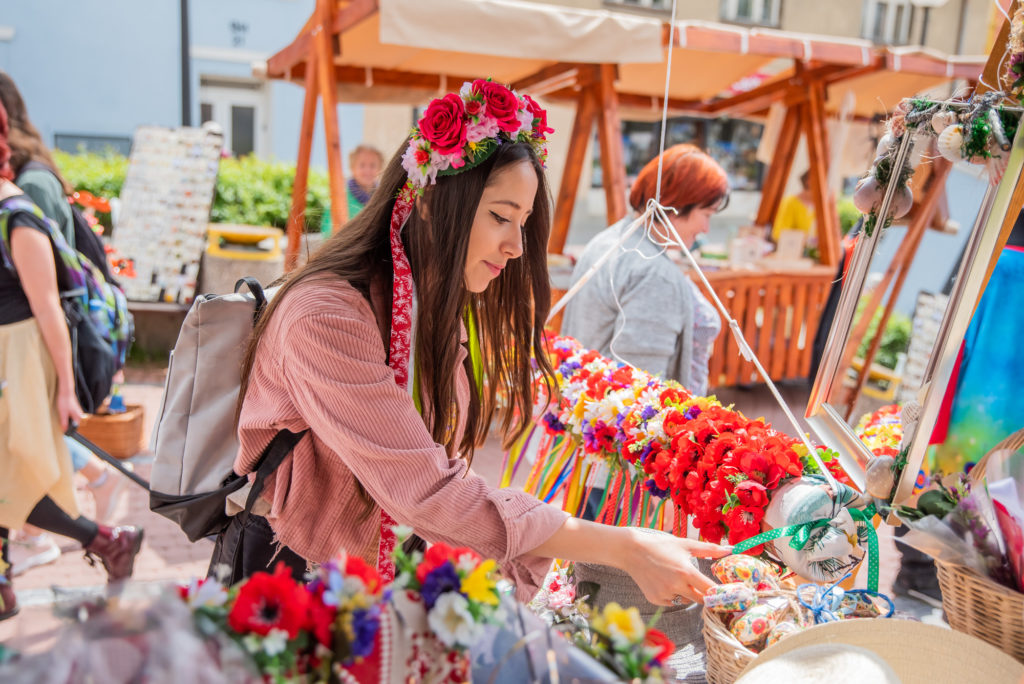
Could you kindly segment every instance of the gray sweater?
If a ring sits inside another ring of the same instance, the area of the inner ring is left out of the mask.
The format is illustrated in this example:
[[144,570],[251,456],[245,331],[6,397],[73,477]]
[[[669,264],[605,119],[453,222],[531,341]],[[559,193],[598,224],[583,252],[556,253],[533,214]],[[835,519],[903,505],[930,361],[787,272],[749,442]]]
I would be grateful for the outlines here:
[[[691,368],[694,322],[694,301],[688,278],[663,250],[645,237],[641,226],[625,243],[612,258],[603,265],[566,306],[561,332],[576,339],[583,345],[604,355],[666,379],[677,380],[691,391],[698,392],[702,389],[693,386]],[[588,243],[573,272],[572,283],[576,283],[602,255],[614,246],[633,219],[629,217],[602,231]]]

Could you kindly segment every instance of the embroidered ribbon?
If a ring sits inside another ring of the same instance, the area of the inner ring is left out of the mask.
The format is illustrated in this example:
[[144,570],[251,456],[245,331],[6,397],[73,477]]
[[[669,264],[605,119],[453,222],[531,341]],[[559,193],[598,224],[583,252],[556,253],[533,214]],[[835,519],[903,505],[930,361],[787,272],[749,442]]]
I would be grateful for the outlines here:
[[[832,520],[821,519],[804,523],[791,525],[766,531],[734,545],[734,552],[741,553],[762,544],[784,537],[791,537],[789,544],[792,549],[800,550],[804,548],[814,530],[828,526]],[[867,531],[868,545],[868,569],[867,586],[869,592],[877,593],[879,577],[878,538],[871,519],[876,515],[875,505],[871,504],[863,509],[847,508],[855,522],[863,523]]]
[[[404,390],[409,390],[409,361],[411,352],[413,283],[411,269],[401,241],[401,231],[412,210],[415,195],[407,185],[398,196],[392,213],[390,231],[390,242],[393,265],[392,310],[389,346],[389,364],[393,371],[397,385]],[[382,508],[379,539],[378,560],[378,571],[385,584],[394,580],[395,570],[392,555],[398,542],[393,528],[397,522]]]

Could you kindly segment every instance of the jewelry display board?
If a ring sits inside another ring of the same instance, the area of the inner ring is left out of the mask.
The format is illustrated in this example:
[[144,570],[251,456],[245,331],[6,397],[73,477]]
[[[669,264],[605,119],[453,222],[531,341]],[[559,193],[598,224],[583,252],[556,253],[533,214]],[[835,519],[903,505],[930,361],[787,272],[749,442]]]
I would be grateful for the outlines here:
[[125,180],[120,196],[121,210],[111,241],[118,252],[134,263],[136,277],[122,280],[128,300],[188,304],[194,298],[201,256],[206,244],[206,233],[223,143],[222,133],[203,128],[183,128],[141,127],[136,130]]

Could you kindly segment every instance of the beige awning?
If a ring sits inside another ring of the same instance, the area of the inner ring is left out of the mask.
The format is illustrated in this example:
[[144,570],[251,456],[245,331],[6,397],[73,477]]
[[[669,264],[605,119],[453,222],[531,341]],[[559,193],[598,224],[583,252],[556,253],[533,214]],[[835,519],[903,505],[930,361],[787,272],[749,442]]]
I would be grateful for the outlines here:
[[[984,57],[952,57],[918,48],[881,48],[867,41],[696,21],[678,21],[672,31],[661,18],[509,0],[338,0],[338,15],[332,30],[339,35],[341,50],[335,57],[335,73],[341,101],[423,103],[438,94],[457,88],[463,80],[486,77],[532,89],[552,99],[575,97],[573,66],[602,63],[618,65],[617,89],[624,113],[650,114],[661,109],[669,35],[674,41],[669,99],[672,112],[757,114],[765,111],[772,98],[777,99],[797,69],[797,63],[831,70],[828,106],[833,112],[849,90],[856,98],[855,114],[865,118],[888,111],[899,99],[959,79],[977,79],[984,62]],[[302,81],[315,23],[311,18],[294,42],[267,61],[267,77]],[[748,99],[742,108],[732,109],[731,98],[751,88],[767,88],[765,99]]]

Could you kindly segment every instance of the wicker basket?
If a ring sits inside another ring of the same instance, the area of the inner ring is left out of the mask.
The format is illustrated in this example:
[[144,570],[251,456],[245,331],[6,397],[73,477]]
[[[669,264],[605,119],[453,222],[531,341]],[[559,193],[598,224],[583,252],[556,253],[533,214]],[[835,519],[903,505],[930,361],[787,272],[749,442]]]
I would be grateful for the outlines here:
[[[705,608],[703,612],[703,634],[706,647],[706,676],[709,684],[733,684],[744,669],[758,657],[757,653],[744,646],[730,631],[720,614]],[[784,596],[790,599],[790,608],[786,615],[787,619],[794,617],[803,625],[806,616],[797,612],[801,610],[796,602],[796,592],[788,589],[770,593],[760,592],[760,596],[771,595]]]
[[943,603],[948,622],[953,629],[979,638],[991,644],[1024,663],[1024,594],[1000,585],[964,566],[936,561]]
[[115,458],[126,459],[135,456],[142,448],[144,411],[142,405],[128,405],[126,412],[114,414],[93,414],[85,416],[81,422],[78,430],[84,437],[98,446]]

